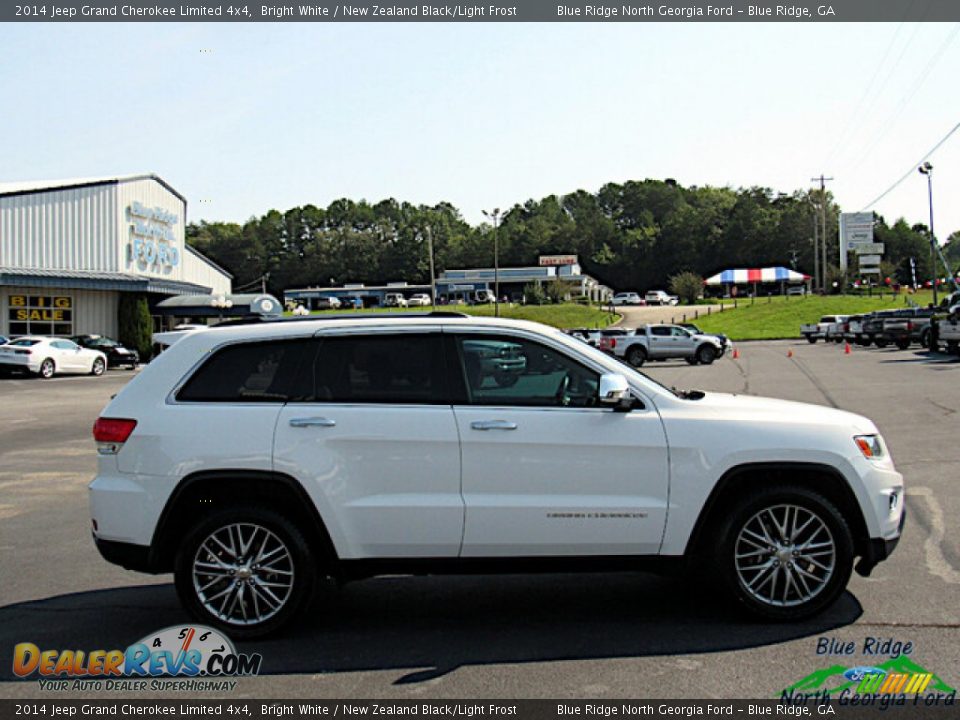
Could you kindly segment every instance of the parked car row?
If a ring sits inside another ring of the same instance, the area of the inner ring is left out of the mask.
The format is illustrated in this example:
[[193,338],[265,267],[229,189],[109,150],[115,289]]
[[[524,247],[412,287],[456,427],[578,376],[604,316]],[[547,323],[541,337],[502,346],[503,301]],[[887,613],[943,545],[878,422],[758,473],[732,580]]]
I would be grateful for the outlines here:
[[622,292],[615,294],[611,300],[610,304],[615,306],[632,305],[638,306],[653,305],[667,305],[674,306],[679,304],[679,297],[671,295],[662,290],[650,290],[643,298],[636,292]]
[[960,292],[947,299],[947,306],[939,309],[933,307],[880,310],[865,314],[851,315],[825,315],[816,323],[801,325],[800,332],[811,344],[821,339],[827,342],[847,342],[866,347],[873,345],[882,348],[892,345],[904,350],[915,344],[925,348],[936,350],[942,344],[951,352],[956,352],[958,347],[958,316],[960,312]]
[[126,367],[132,370],[139,366],[139,354],[134,350],[129,350],[115,340],[99,335],[82,335],[71,338],[39,336],[25,336],[14,338],[0,337],[0,374],[21,373],[31,374],[47,380],[58,374],[88,374],[100,377],[109,367]]

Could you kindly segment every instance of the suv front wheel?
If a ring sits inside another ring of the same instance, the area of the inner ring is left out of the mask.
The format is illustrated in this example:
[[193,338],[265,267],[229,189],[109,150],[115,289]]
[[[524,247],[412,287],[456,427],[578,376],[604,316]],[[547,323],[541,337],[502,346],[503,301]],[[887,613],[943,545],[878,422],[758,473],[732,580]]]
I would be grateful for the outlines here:
[[722,582],[734,598],[752,614],[771,620],[790,621],[812,616],[832,604],[844,590],[850,578],[853,561],[853,542],[849,526],[834,505],[824,497],[803,487],[781,486],[758,491],[730,513],[722,525],[715,566]]
[[224,630],[233,638],[248,638],[263,636],[278,629],[296,616],[311,597],[316,577],[316,566],[308,544],[300,530],[286,518],[270,510],[248,507],[236,507],[214,514],[200,522],[187,536],[179,548],[175,563],[175,584],[182,604],[199,621]]

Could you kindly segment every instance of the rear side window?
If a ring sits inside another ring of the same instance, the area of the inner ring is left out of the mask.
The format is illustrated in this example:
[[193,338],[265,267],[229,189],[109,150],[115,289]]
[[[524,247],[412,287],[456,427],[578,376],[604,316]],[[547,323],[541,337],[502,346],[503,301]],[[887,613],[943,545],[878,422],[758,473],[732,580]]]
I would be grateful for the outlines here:
[[301,363],[309,347],[316,345],[312,340],[296,340],[249,343],[229,346],[218,351],[198,369],[177,394],[177,400],[187,402],[235,402],[239,403],[260,402],[285,402],[289,399],[301,370]]
[[424,334],[403,333],[392,335],[336,336],[323,339],[315,361],[313,401],[318,402],[424,404],[448,404],[445,389],[445,369],[442,340],[440,333]]

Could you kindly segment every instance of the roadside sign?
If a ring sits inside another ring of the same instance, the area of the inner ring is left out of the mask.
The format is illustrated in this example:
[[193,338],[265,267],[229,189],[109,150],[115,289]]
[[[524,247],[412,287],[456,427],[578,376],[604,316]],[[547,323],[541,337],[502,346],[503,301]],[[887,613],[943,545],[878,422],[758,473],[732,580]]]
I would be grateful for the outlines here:
[[564,266],[577,264],[578,260],[578,255],[541,255],[539,258],[539,266]]
[[862,244],[858,244],[851,248],[855,250],[858,255],[882,255],[885,251],[885,243],[864,243]]
[[844,272],[847,267],[847,253],[860,245],[874,244],[874,212],[861,212],[857,213],[839,213],[840,257],[841,268]]
[[880,275],[880,267],[861,267],[858,271],[862,274],[873,274]]
[[881,255],[859,255],[859,264],[861,268],[865,266],[879,266],[881,259]]

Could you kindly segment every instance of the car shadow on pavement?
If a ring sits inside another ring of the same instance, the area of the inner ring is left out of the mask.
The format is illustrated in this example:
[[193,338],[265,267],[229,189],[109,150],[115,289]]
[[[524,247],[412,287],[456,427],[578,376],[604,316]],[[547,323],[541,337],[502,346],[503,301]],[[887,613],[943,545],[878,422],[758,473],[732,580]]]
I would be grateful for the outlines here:
[[931,365],[947,365],[960,363],[960,357],[951,354],[941,353],[933,353],[926,351],[916,351],[906,355],[901,351],[895,351],[899,353],[896,358],[880,360],[880,364],[899,363],[921,363]]
[[[328,673],[377,670],[410,670],[395,683],[417,683],[441,676],[462,666],[583,659],[623,658],[727,651],[774,644],[821,633],[852,623],[863,613],[859,602],[848,591],[822,615],[804,622],[788,624],[756,623],[717,601],[715,590],[676,579],[624,573],[429,577],[384,577],[330,588],[313,603],[305,617],[277,637],[237,644],[243,652],[262,652],[264,674]],[[181,610],[172,585],[154,585],[83,592],[0,607],[0,652],[8,661],[0,664],[0,680],[13,680],[10,660],[15,643],[29,641],[44,649],[122,649],[160,628],[190,622]]]

